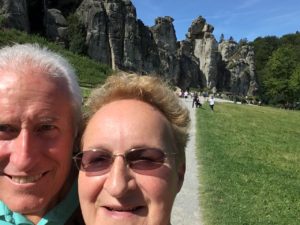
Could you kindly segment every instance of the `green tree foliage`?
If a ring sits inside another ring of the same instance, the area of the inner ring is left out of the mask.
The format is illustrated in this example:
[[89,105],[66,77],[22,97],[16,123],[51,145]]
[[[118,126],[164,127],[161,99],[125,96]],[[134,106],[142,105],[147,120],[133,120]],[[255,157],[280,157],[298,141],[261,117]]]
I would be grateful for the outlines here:
[[6,24],[6,20],[8,20],[2,15],[0,15],[0,29],[4,28]]
[[296,56],[292,48],[288,47],[281,47],[274,51],[271,57],[267,63],[264,71],[263,84],[266,90],[266,95],[270,101],[275,104],[276,103],[280,103],[284,104],[284,103],[292,101],[292,95],[289,86],[289,80],[293,72],[297,65]]
[[260,87],[260,98],[264,100],[266,103],[275,104],[287,104],[285,103],[293,104],[299,100],[299,94],[300,84],[299,80],[300,72],[300,36],[299,32],[294,34],[289,34],[285,35],[280,38],[273,36],[261,37],[257,38],[251,43],[254,47],[255,55],[255,62],[257,79]]
[[280,40],[282,46],[284,46],[289,45],[293,47],[294,51],[296,54],[297,59],[300,63],[300,34],[298,33],[294,34],[289,34],[282,36],[282,38]]
[[255,39],[253,43],[255,54],[255,62],[257,77],[259,85],[263,84],[262,83],[262,71],[264,68],[268,60],[271,56],[274,50],[276,50],[279,46],[279,40],[277,37],[273,36],[268,36],[264,38],[262,38],[260,37]]
[[85,54],[87,49],[87,47],[85,41],[85,35],[86,33],[84,24],[82,23],[76,14],[73,14],[68,17],[68,32],[69,50],[71,51],[78,54]]
[[291,94],[292,92],[293,99],[295,99],[295,101],[300,102],[300,64],[298,64],[298,65],[293,72],[289,80],[289,87]]

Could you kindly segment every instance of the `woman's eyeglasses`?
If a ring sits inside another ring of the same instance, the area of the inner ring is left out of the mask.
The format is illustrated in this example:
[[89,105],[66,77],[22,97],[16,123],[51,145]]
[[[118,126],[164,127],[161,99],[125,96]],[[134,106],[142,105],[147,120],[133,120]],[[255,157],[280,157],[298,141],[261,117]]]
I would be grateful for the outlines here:
[[134,171],[142,174],[147,172],[147,171],[156,169],[160,167],[164,164],[166,160],[168,155],[175,155],[175,153],[168,154],[160,149],[152,148],[138,148],[129,150],[123,154],[114,154],[109,151],[101,149],[93,149],[84,151],[79,153],[73,157],[76,165],[79,170],[86,172],[88,176],[95,176],[102,175],[108,172],[115,158],[119,156],[123,157],[128,166]]

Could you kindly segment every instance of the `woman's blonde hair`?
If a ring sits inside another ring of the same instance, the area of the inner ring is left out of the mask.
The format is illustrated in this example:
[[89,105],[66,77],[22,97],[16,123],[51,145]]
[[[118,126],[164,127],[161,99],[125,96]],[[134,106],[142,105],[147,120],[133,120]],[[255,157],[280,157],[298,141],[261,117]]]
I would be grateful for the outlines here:
[[190,118],[188,109],[185,107],[177,96],[170,88],[166,82],[162,81],[159,77],[151,76],[141,76],[137,74],[129,74],[124,72],[120,72],[107,78],[106,82],[99,87],[93,90],[87,101],[86,106],[85,120],[87,124],[93,115],[104,105],[116,100],[127,99],[136,99],[147,103],[160,110],[170,123],[173,134],[175,138],[175,144],[178,157],[177,157],[179,161],[185,161],[185,149],[189,136],[188,132],[190,123]]

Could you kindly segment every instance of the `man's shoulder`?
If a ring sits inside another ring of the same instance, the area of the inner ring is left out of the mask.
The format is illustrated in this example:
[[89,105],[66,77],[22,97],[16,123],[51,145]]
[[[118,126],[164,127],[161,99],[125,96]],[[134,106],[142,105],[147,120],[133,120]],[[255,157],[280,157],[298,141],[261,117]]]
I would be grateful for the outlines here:
[[[76,181],[67,195],[61,203],[51,210],[40,220],[39,225],[55,224],[74,225],[84,225],[83,219],[79,205],[77,190],[77,184]],[[24,216],[18,213],[12,211],[8,208],[4,202],[0,201],[0,225],[13,225],[22,223],[23,224],[33,224],[27,220]]]
[[11,211],[6,205],[4,202],[0,201],[0,225],[8,225],[21,224],[19,223],[26,224],[32,224],[31,222],[27,220],[24,216],[16,212]]

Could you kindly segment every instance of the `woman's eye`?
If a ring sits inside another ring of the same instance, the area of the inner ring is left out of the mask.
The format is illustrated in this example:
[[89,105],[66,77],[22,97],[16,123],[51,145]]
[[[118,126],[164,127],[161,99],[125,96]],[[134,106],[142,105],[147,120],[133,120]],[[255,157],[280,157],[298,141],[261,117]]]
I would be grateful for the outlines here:
[[140,156],[140,157],[134,160],[134,161],[139,162],[137,161],[142,161],[155,162],[158,160],[152,157],[146,156]]
[[102,156],[104,157],[98,156],[100,157],[96,157],[89,160],[89,164],[92,164],[103,163],[109,160],[108,157]]

